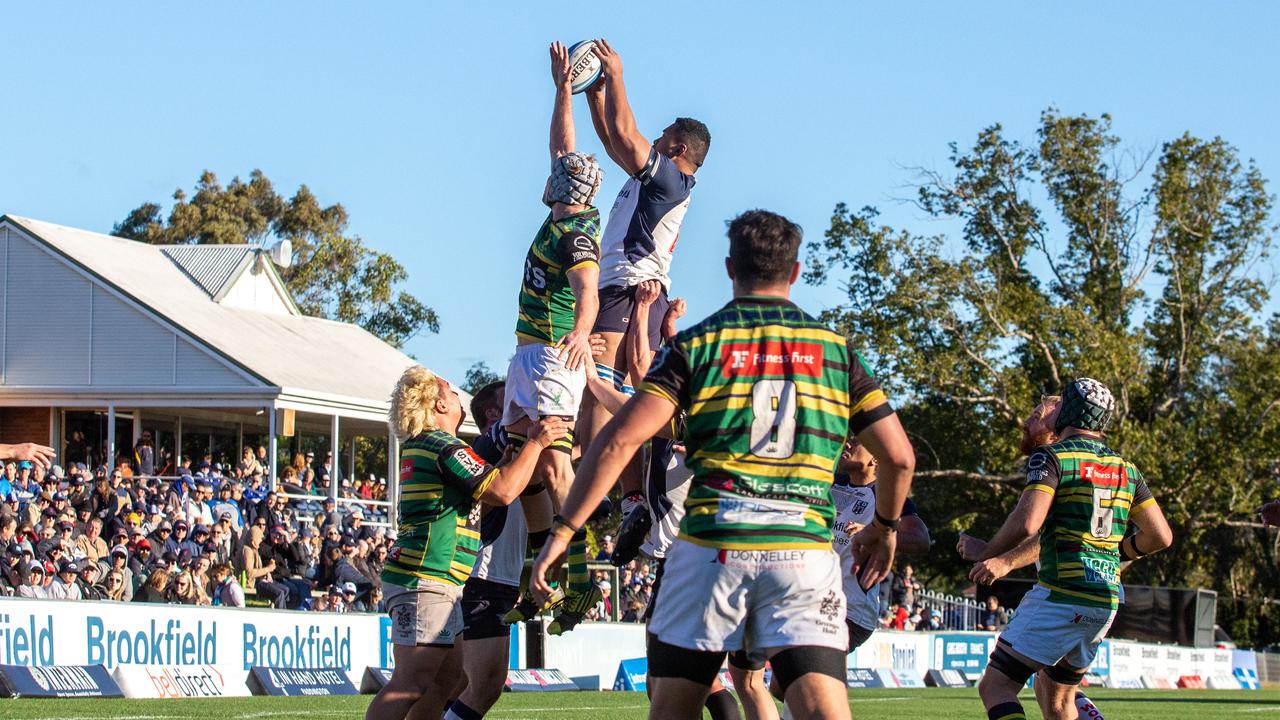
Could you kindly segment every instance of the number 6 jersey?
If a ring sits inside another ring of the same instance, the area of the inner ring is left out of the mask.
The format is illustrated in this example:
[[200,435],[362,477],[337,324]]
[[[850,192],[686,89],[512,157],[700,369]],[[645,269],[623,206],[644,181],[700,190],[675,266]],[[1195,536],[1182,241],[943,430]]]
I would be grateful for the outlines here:
[[1119,607],[1121,589],[1118,582],[1119,544],[1124,537],[1130,513],[1155,501],[1139,470],[1098,439],[1075,436],[1038,449],[1028,458],[1026,492],[1044,492],[1054,497],[1041,532],[1038,581],[1048,590],[1050,602],[1097,607]]
[[835,464],[849,431],[858,432],[893,412],[862,358],[849,348],[846,340],[784,298],[742,296],[664,344],[639,390],[665,398],[687,412],[687,465],[693,474],[679,537],[698,545],[737,550],[760,550],[830,548],[834,514],[831,487]]

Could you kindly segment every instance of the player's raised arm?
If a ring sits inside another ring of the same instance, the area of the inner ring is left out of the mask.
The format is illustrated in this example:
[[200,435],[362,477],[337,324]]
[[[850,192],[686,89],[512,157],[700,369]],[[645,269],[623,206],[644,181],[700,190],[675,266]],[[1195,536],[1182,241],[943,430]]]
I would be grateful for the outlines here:
[[622,63],[619,56],[604,39],[597,39],[594,51],[602,64],[602,81],[605,85],[604,111],[603,118],[611,157],[627,172],[633,175],[641,171],[648,161],[652,144],[640,133],[628,101],[622,75]]
[[585,92],[588,107],[593,127],[608,156],[618,165],[622,164],[613,146],[609,132],[604,120],[605,106],[605,92],[606,84],[602,78],[589,87]]
[[550,129],[550,152],[552,160],[574,151],[576,138],[572,114],[572,95],[570,77],[570,69],[567,50],[559,41],[553,43],[549,48],[552,79],[556,90]]

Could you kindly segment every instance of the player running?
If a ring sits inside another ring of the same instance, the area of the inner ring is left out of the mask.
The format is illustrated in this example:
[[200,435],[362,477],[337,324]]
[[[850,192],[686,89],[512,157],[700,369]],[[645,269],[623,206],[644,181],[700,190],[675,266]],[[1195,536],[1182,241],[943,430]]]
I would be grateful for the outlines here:
[[[1016,508],[981,554],[982,560],[1000,556],[1040,532],[1039,582],[1023,599],[1014,618],[1000,636],[978,690],[991,720],[1018,720],[1027,717],[1016,696],[1032,673],[1042,670],[1036,694],[1043,714],[1047,719],[1074,720],[1077,716],[1074,693],[1114,618],[1120,601],[1118,570],[1121,560],[1134,560],[1170,546],[1173,534],[1138,469],[1105,444],[1103,435],[1114,411],[1114,399],[1108,388],[1091,378],[1080,378],[1067,385],[1053,426],[1059,440],[1036,449],[1027,461],[1027,484]],[[1132,521],[1139,533],[1125,536],[1126,525]]]
[[[613,204],[603,236],[600,283],[600,310],[593,329],[605,339],[605,351],[596,358],[601,376],[621,387],[644,376],[633,369],[624,354],[624,338],[632,320],[638,288],[644,281],[655,280],[661,284],[644,328],[651,348],[660,346],[660,324],[667,313],[671,260],[696,181],[695,175],[704,162],[712,139],[706,125],[693,118],[679,117],[652,143],[641,134],[627,98],[620,57],[604,39],[597,39],[594,51],[602,64],[602,77],[586,93],[594,128],[610,158],[629,175]],[[642,507],[640,465],[632,461],[622,476],[624,516]],[[586,448],[611,416],[589,398],[584,407],[583,444]]]
[[533,569],[531,583],[539,593],[547,593],[546,571],[640,445],[671,424],[678,410],[687,412],[687,463],[693,474],[679,535],[665,559],[664,586],[650,622],[649,670],[653,685],[650,718],[697,718],[727,652],[759,653],[771,661],[792,712],[799,718],[849,718],[845,681],[845,607],[838,556],[831,550],[831,525],[835,515],[829,487],[843,439],[853,431],[883,467],[875,520],[852,540],[864,587],[872,587],[886,577],[893,560],[899,515],[910,485],[915,456],[896,416],[862,360],[841,337],[789,301],[790,286],[799,275],[800,228],[778,214],[757,210],[742,214],[730,223],[728,270],[735,298],[720,310],[664,345],[640,389],[585,453],[578,478]]
[[567,424],[560,418],[545,418],[533,425],[529,442],[507,462],[496,467],[480,459],[456,433],[465,416],[456,390],[421,365],[405,370],[394,391],[389,421],[393,432],[401,439],[399,525],[396,544],[389,555],[381,577],[390,618],[395,670],[392,677],[370,704],[365,716],[369,720],[406,717],[412,710],[415,717],[440,717],[456,680],[441,667],[462,627],[461,594],[479,549],[478,521],[482,502],[494,506],[507,506],[526,488],[542,451],[567,433]]

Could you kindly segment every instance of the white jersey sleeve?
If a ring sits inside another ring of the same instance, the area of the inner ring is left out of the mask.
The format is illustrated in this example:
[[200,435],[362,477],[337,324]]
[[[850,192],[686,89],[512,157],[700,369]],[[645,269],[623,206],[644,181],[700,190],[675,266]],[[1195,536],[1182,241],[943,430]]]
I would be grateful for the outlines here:
[[666,290],[670,291],[670,265],[683,220],[691,200],[691,191],[696,181],[693,176],[682,173],[672,160],[651,149],[648,163],[624,184],[613,205],[602,238],[599,283],[601,287],[618,286],[628,287],[652,279],[660,280]]
[[849,529],[851,525],[864,526],[874,520],[875,506],[874,485],[858,486],[836,485],[831,490],[837,514],[833,525],[833,544],[840,557],[843,587],[846,600],[846,613],[849,620],[860,627],[873,630],[877,628],[881,611],[881,592],[879,584],[868,592],[862,589],[852,572],[853,558]]

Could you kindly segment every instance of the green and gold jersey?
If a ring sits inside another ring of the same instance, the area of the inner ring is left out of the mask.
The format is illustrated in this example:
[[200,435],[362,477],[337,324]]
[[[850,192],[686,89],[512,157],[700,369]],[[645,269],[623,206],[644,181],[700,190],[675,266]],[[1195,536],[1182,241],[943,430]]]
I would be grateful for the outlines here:
[[1041,532],[1039,582],[1050,592],[1049,601],[1094,607],[1118,607],[1120,591],[1118,577],[1120,559],[1119,546],[1124,537],[1130,512],[1155,502],[1139,470],[1098,439],[1076,436],[1037,449],[1027,460],[1027,484],[1024,492],[1045,492],[1054,498]]
[[574,323],[575,297],[569,281],[569,272],[584,265],[599,265],[600,220],[598,210],[593,208],[555,221],[550,213],[537,233],[527,254],[518,302],[519,307],[516,336],[553,345],[572,330]]
[[383,581],[407,588],[417,588],[422,580],[460,586],[468,579],[480,547],[478,526],[480,506],[478,499],[497,475],[498,469],[485,462],[464,442],[442,430],[434,430],[416,436],[404,442],[401,448],[400,471],[400,521],[396,543],[388,557],[381,576]]
[[687,466],[694,472],[679,537],[699,545],[738,550],[804,549],[830,546],[834,510],[830,489],[839,454],[849,431],[859,432],[893,411],[866,365],[843,338],[787,300],[773,297],[745,297],[736,299],[694,327],[680,333],[662,347],[639,391],[664,397],[686,412]]

